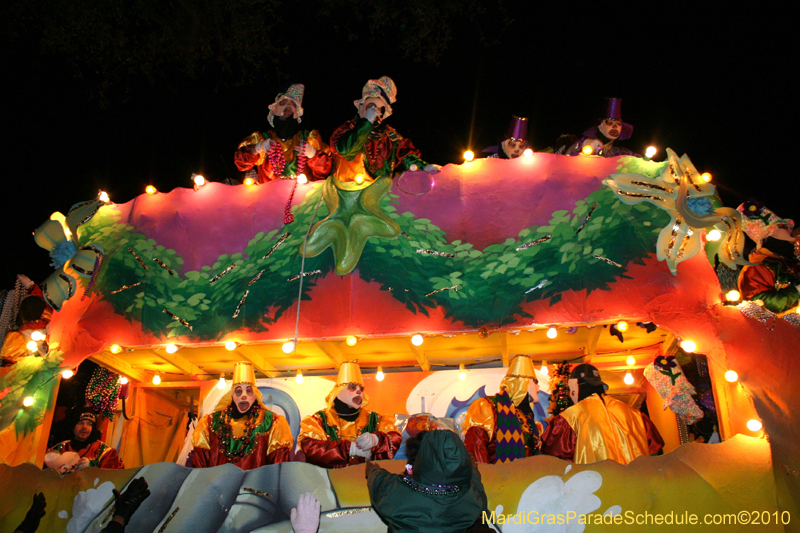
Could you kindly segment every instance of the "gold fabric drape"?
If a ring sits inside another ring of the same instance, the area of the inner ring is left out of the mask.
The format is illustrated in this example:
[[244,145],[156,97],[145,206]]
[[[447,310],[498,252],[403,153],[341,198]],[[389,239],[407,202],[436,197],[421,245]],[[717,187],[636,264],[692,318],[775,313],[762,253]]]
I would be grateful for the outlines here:
[[128,469],[160,462],[172,462],[176,461],[183,445],[186,434],[186,409],[178,406],[155,391],[136,387],[133,392],[131,400],[127,406],[130,421],[126,420],[120,444],[119,455]]

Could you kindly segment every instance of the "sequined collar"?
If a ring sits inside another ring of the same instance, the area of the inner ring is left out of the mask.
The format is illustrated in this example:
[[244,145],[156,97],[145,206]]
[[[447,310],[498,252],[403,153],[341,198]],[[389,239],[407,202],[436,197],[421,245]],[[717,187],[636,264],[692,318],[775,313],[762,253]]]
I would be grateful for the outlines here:
[[434,484],[430,485],[421,483],[407,476],[403,475],[400,480],[417,492],[434,496],[455,494],[461,492],[461,487],[454,485],[442,485]]

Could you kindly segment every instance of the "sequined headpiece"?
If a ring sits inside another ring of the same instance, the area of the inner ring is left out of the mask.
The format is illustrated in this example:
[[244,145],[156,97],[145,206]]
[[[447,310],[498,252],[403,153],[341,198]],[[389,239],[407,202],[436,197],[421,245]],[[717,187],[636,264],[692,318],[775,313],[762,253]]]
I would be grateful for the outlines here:
[[[354,384],[364,387],[364,381],[357,360],[342,362],[338,374],[336,383],[332,390],[326,397],[326,405],[331,406],[338,393],[349,385]],[[365,391],[362,396],[362,402],[361,407],[364,407],[368,402],[368,397]]]
[[237,362],[234,366],[234,370],[232,380],[232,386],[243,383],[255,386],[256,382],[255,374],[253,366],[250,362],[243,361],[241,362]]
[[273,112],[279,101],[285,98],[289,99],[295,103],[297,109],[296,114],[296,118],[298,123],[302,122],[303,109],[302,104],[304,93],[304,84],[291,84],[287,90],[277,95],[274,102],[268,106],[269,111],[268,120],[271,126],[274,126],[273,120],[275,116]]
[[383,118],[388,118],[392,113],[392,109],[391,104],[396,102],[397,89],[395,84],[392,79],[387,76],[384,76],[376,80],[370,79],[364,86],[362,90],[362,98],[358,100],[354,101],[354,105],[358,108],[363,104],[365,100],[372,97],[381,99],[384,103],[386,107],[386,111]]
[[80,422],[86,420],[91,421],[93,425],[96,425],[96,416],[93,412],[87,411],[85,411],[80,414],[78,422]]

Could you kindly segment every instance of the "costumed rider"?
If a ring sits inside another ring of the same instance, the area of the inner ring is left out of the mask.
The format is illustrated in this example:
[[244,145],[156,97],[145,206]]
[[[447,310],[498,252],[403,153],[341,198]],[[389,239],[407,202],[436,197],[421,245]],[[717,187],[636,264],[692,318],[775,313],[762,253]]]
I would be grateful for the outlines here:
[[99,421],[97,416],[91,408],[85,408],[77,414],[77,420],[73,428],[73,437],[56,445],[45,454],[45,465],[58,471],[63,474],[89,467],[108,469],[125,469],[115,449],[99,439],[101,435],[97,425]]
[[423,170],[430,173],[439,172],[440,166],[428,164],[421,159],[420,153],[409,139],[404,138],[384,121],[393,113],[392,104],[396,102],[397,89],[391,78],[384,76],[376,80],[369,80],[362,89],[362,98],[353,102],[357,109],[357,117],[348,121],[335,130],[331,138],[331,151],[334,157],[334,176],[342,189],[358,189],[382,177],[392,178],[406,170]]
[[376,460],[392,458],[400,445],[402,438],[396,427],[392,416],[382,416],[365,408],[369,401],[364,389],[364,385],[360,369],[356,361],[345,361],[340,366],[336,384],[326,398],[326,408],[302,419],[298,442],[307,462],[326,468],[339,468],[362,463],[369,459]]
[[512,159],[520,157],[529,146],[528,137],[528,121],[527,117],[523,117],[513,116],[509,125],[499,145],[490,147],[483,150],[484,153],[489,153],[488,158]]
[[424,433],[414,462],[413,473],[393,474],[372,463],[367,464],[366,471],[368,488],[372,505],[381,518],[388,526],[388,532],[433,531],[440,533],[462,533],[479,521],[487,504],[487,499],[478,469],[458,435],[448,430],[435,430]]
[[531,358],[526,355],[517,355],[512,361],[507,372],[500,385],[500,392],[495,395],[477,399],[469,407],[464,421],[465,437],[465,445],[477,462],[486,463],[504,463],[534,455],[539,453],[542,425],[534,420],[533,406],[538,402],[539,387]]
[[[45,338],[49,330],[49,324],[51,319],[52,311],[43,298],[42,289],[27,277],[22,274],[18,275],[17,290],[30,292],[20,302],[16,318],[16,331],[8,332],[5,337],[0,354],[3,366],[13,365],[22,357],[30,355],[31,351],[26,346],[32,339],[33,332],[39,331]],[[40,355],[46,355],[48,351],[47,343],[40,339],[37,341],[37,350]]]
[[639,157],[640,155],[618,144],[618,141],[623,141],[628,139],[632,136],[633,126],[622,121],[621,98],[606,98],[606,107],[604,115],[597,126],[592,127],[585,131],[580,139],[574,135],[561,135],[557,141],[555,153],[573,156],[581,154],[592,155],[598,155],[604,157],[612,157],[625,155]]
[[193,434],[192,467],[210,467],[231,463],[245,471],[267,465],[281,463],[289,460],[294,444],[290,428],[285,418],[272,412],[264,405],[261,393],[256,385],[255,373],[252,364],[248,362],[237,362],[234,367],[231,391],[223,396],[214,412],[201,418]]
[[265,132],[255,132],[240,143],[233,158],[238,169],[245,172],[260,184],[277,179],[293,177],[303,173],[309,181],[325,179],[329,175],[331,167],[331,158],[328,147],[322,140],[318,131],[301,130],[299,125],[302,121],[304,84],[293,84],[277,95],[274,102],[269,105],[268,121],[271,128]]
[[640,455],[653,455],[662,450],[664,442],[655,426],[646,415],[624,403],[606,395],[607,386],[602,380],[596,367],[585,363],[576,366],[572,371],[568,383],[573,405],[552,419],[542,438],[542,453],[558,457],[579,464],[587,464],[609,459],[627,465]]

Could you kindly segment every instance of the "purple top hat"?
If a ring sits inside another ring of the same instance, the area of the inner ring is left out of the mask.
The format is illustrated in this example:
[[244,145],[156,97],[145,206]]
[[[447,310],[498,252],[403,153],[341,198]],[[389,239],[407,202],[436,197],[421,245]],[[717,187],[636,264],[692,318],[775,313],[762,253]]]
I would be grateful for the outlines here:
[[[621,106],[622,98],[610,98],[610,97],[606,99],[606,109],[604,115],[601,120],[609,119],[622,120]],[[633,129],[633,125],[623,122],[622,125],[619,140],[628,140],[632,135]],[[584,136],[589,137],[596,138],[597,134],[597,126],[584,131]]]
[[525,117],[512,116],[512,119],[503,139],[513,139],[522,140],[527,142],[528,123],[528,119]]

